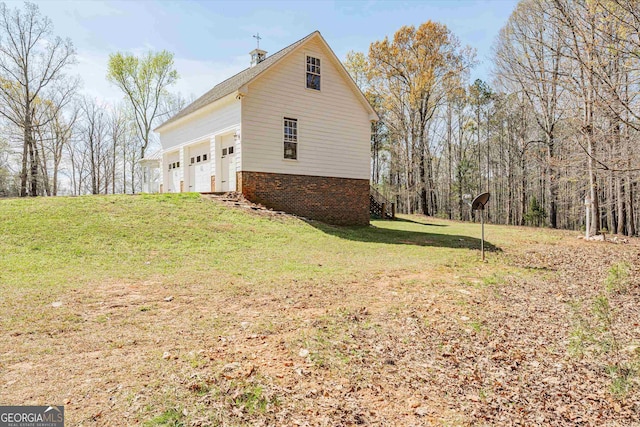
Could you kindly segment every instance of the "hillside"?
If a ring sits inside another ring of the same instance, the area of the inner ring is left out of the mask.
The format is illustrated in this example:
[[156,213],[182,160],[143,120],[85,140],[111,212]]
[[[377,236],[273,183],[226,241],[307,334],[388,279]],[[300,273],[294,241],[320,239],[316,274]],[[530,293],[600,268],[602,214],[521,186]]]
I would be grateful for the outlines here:
[[264,216],[243,208],[231,208],[193,194],[143,196],[98,196],[0,200],[0,401],[4,404],[65,404],[67,425],[380,425],[554,424],[625,425],[640,421],[639,364],[640,325],[640,246],[635,239],[626,244],[583,242],[568,232],[487,225],[488,263],[479,262],[479,225],[408,216],[395,221],[373,221],[371,227],[340,228],[286,216]]

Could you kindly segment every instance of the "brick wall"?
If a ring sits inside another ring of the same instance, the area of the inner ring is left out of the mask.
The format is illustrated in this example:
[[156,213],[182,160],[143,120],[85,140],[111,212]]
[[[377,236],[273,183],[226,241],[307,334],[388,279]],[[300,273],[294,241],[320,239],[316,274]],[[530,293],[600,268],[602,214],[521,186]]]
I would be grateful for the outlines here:
[[369,180],[268,173],[242,171],[237,173],[237,188],[247,199],[274,209],[333,224],[346,225],[369,225]]

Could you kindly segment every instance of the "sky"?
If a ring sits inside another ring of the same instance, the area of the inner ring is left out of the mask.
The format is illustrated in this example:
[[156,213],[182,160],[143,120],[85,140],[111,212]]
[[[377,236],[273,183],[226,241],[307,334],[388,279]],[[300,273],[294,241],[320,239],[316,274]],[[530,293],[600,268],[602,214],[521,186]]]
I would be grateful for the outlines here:
[[[81,75],[85,94],[106,102],[118,102],[122,94],[105,80],[108,55],[118,51],[139,54],[149,51],[167,50],[173,53],[180,80],[171,90],[186,97],[199,96],[221,81],[249,66],[249,52],[256,47],[255,33],[261,34],[260,47],[272,54],[318,29],[341,60],[350,50],[367,52],[371,42],[390,36],[403,25],[419,25],[429,19],[444,24],[466,45],[475,47],[480,64],[472,71],[471,77],[490,80],[490,63],[491,47],[498,33],[515,7],[517,0],[379,1],[168,1],[135,0],[123,1],[68,1],[44,0],[35,2],[43,14],[52,20],[55,35],[72,39],[77,51],[77,64],[68,72]],[[22,2],[8,1],[10,7],[22,7]]]

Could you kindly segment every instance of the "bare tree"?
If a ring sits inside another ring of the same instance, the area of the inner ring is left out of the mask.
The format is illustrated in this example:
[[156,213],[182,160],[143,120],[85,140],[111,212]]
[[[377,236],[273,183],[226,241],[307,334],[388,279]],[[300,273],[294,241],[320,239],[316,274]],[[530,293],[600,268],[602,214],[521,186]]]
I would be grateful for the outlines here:
[[103,183],[109,179],[108,170],[108,163],[111,157],[111,151],[109,148],[107,133],[108,124],[107,121],[107,113],[103,105],[99,105],[94,99],[84,98],[81,104],[82,120],[82,125],[80,131],[80,137],[84,143],[84,154],[87,158],[85,164],[88,166],[90,181],[91,179],[90,190],[92,194],[99,194],[107,186]]
[[[9,9],[3,2],[0,6],[0,88],[0,115],[22,130],[23,138],[20,195],[25,197],[28,193],[35,196],[37,192],[39,162],[33,138],[34,134],[34,127],[47,125],[47,121],[34,124],[34,110],[38,100],[47,98],[46,90],[54,86],[64,78],[63,70],[74,61],[75,51],[70,40],[53,36],[53,27],[49,19],[41,15],[37,6],[31,3],[25,3],[24,10]],[[30,188],[28,191],[28,166],[30,170]]]
[[563,88],[560,81],[563,70],[563,51],[565,39],[561,26],[557,24],[559,19],[549,0],[526,0],[519,3],[506,25],[501,31],[496,44],[494,57],[496,72],[503,81],[507,81],[527,98],[529,102],[534,108],[536,122],[544,135],[544,141],[547,148],[547,159],[549,223],[552,228],[557,228],[557,208],[558,176],[555,155],[557,144],[556,128],[562,117],[561,102]]
[[[127,136],[128,126],[126,112],[122,106],[116,106],[111,113],[108,119],[109,132],[109,136],[111,143],[111,163],[113,166],[111,172],[112,172],[111,181],[112,186],[111,190],[112,194],[116,193],[118,153],[123,150],[125,145],[127,142]],[[123,173],[126,168],[125,162],[123,160],[122,165]],[[126,183],[123,183],[123,192],[126,185]]]

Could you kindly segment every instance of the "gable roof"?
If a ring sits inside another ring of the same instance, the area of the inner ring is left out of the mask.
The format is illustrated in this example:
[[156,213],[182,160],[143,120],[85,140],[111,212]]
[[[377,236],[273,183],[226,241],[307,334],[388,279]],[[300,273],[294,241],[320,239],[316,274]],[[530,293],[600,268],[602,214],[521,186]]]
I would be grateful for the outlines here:
[[351,77],[324,40],[317,30],[270,56],[268,56],[261,62],[252,67],[248,68],[225,80],[217,85],[166,121],[154,129],[156,131],[165,126],[191,114],[208,105],[238,90],[250,82],[297,48],[316,35],[318,35],[338,62],[350,81],[354,85],[366,104],[370,108],[374,115],[377,115]]

